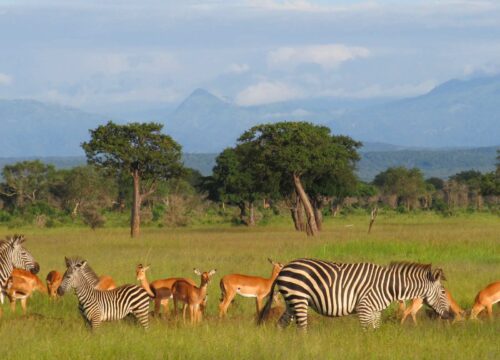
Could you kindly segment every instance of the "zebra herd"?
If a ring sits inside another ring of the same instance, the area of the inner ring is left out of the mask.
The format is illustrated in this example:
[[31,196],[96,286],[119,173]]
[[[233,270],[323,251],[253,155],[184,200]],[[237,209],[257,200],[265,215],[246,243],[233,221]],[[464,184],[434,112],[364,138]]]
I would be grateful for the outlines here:
[[[306,329],[308,320],[308,308],[312,307],[315,311],[324,316],[337,317],[357,313],[361,324],[365,328],[376,328],[380,326],[381,311],[394,301],[421,298],[444,319],[451,317],[448,299],[441,281],[445,278],[442,269],[415,263],[391,263],[388,267],[369,263],[335,263],[326,261],[309,259],[298,259],[282,267],[273,283],[269,294],[273,294],[276,287],[285,300],[285,310],[278,322],[279,327],[286,327],[294,318],[299,328]],[[134,285],[125,285],[112,290],[96,290],[97,277],[86,261],[80,258],[66,258],[66,270],[57,292],[60,296],[73,287],[78,299],[81,313],[91,327],[96,328],[100,326],[101,322],[121,319],[130,314],[136,317],[143,327],[148,328],[150,294],[142,287]],[[33,257],[23,246],[24,236],[15,236],[0,242],[0,284],[3,294],[8,279],[14,267],[37,273],[40,267]],[[261,312],[259,323],[271,309],[272,295]]]

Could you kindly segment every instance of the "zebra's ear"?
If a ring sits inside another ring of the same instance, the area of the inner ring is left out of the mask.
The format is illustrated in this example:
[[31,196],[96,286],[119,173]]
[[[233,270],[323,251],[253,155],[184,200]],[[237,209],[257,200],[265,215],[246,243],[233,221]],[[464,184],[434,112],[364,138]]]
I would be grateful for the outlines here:
[[85,260],[83,260],[80,265],[80,267],[83,267],[87,265],[87,261]]
[[67,257],[63,258],[65,259],[65,263],[66,267],[69,267],[70,266],[70,262],[68,258]]
[[446,278],[442,269],[441,268],[437,268],[433,270],[432,275],[432,276],[435,282],[436,281],[440,280],[442,281],[446,280]]

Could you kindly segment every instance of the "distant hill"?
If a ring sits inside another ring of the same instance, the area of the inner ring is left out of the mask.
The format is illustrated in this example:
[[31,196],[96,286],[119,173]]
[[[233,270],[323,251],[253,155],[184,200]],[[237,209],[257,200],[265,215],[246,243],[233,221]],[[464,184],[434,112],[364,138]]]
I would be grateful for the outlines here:
[[0,149],[0,157],[41,156],[64,156],[79,155],[84,154],[80,147],[80,143],[89,138],[88,130],[106,122],[106,119],[98,115],[86,113],[77,109],[30,100],[0,100],[0,130],[2,134],[2,139]]
[[348,112],[338,119],[331,122],[332,128],[336,126],[346,133],[356,138],[371,141],[380,141],[414,147],[463,147],[494,146],[500,142],[500,76],[494,76],[485,78],[466,80],[451,80],[437,87],[427,94],[417,97],[380,104]]
[[[494,171],[496,162],[496,150],[500,146],[494,147],[474,148],[470,149],[422,150],[390,150],[361,152],[361,160],[358,165],[358,176],[365,181],[371,181],[375,175],[389,167],[400,166],[420,168],[426,177],[435,177],[446,178],[461,171],[474,169],[483,172]],[[183,158],[185,166],[198,170],[205,176],[210,175],[215,164],[216,153],[199,154],[195,153],[184,153]],[[41,161],[53,164],[59,168],[69,168],[87,163],[85,157],[41,157]],[[13,163],[24,160],[30,160],[34,158],[0,158],[0,170],[6,164]],[[380,150],[394,147],[387,144],[376,144]]]
[[112,115],[94,115],[72,108],[28,100],[0,100],[0,129],[3,135],[0,157],[84,155],[79,145],[89,137],[89,130],[112,119],[118,122],[131,121],[157,121],[165,124],[165,131],[181,144],[185,153],[218,153],[226,147],[234,145],[238,137],[251,126],[261,123],[281,121],[303,120],[329,126],[334,134],[345,134],[364,142],[365,146],[361,151],[386,151],[444,147],[476,147],[497,145],[500,141],[500,75],[485,78],[465,80],[454,80],[444,83],[425,95],[401,100],[376,99],[372,100],[358,99],[320,98],[306,99],[256,106],[241,107],[229,100],[218,97],[202,89],[197,89],[173,110],[171,106],[150,108],[137,106],[142,110],[132,111],[131,104]]

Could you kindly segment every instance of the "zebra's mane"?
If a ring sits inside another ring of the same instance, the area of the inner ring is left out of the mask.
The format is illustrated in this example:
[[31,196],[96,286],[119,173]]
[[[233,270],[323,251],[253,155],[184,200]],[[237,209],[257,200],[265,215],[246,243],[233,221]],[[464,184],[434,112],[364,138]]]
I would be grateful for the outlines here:
[[432,264],[425,264],[409,262],[403,262],[392,262],[388,265],[388,269],[393,270],[419,270],[423,272],[427,272],[431,271],[432,268]]
[[[97,275],[90,266],[89,266],[87,262],[81,269],[83,277],[86,279],[94,285],[98,283],[99,282],[99,278]],[[70,258],[66,258],[68,267],[73,266],[79,264],[81,264],[86,261],[83,258],[79,257],[74,257]]]

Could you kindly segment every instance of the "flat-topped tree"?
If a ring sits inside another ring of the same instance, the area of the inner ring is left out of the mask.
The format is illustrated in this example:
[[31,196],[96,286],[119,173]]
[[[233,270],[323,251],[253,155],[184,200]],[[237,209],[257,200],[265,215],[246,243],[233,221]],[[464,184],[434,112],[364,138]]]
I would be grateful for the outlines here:
[[183,168],[181,161],[181,146],[169,136],[161,133],[163,126],[157,123],[131,123],[124,125],[119,125],[110,121],[105,125],[99,126],[94,130],[90,130],[91,140],[82,144],[89,163],[116,173],[129,173],[133,180],[133,202],[131,214],[131,237],[139,236],[140,230],[140,212],[142,201],[155,192],[159,181],[179,176],[182,172]]

